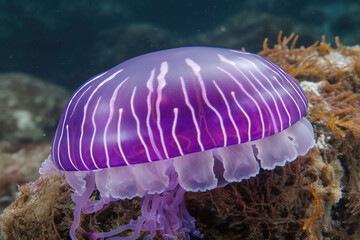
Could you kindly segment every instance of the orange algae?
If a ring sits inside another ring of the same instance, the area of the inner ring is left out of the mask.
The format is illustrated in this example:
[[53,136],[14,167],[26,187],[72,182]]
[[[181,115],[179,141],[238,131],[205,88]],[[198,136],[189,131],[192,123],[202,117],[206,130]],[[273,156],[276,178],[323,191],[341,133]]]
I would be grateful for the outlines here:
[[311,231],[314,238],[314,239],[318,240],[319,239],[316,233],[315,226],[315,221],[319,218],[321,218],[322,208],[322,206],[319,198],[316,194],[313,184],[310,185],[310,190],[316,201],[316,210],[314,214],[310,217],[307,220],[304,224],[303,226],[303,230],[305,230],[307,228],[310,223],[311,225]]
[[[278,36],[278,43],[272,48],[267,47],[268,39],[265,39],[263,43],[263,50],[258,54],[276,63],[294,77],[301,78],[310,77],[312,81],[327,80],[332,80],[328,78],[334,76],[340,80],[351,76],[351,72],[349,68],[354,68],[355,73],[359,72],[360,64],[359,62],[360,58],[360,51],[349,48],[342,45],[339,38],[335,38],[337,48],[335,49],[331,47],[330,43],[327,43],[324,35],[319,43],[319,41],[308,47],[295,48],[298,38],[293,32],[289,37],[282,37],[282,32],[280,32]],[[338,53],[344,56],[349,56],[352,61],[347,64],[339,66],[331,62],[331,53]]]
[[324,100],[327,105],[327,109],[317,108],[318,109],[312,108],[310,112],[313,117],[309,120],[313,123],[319,120],[321,120],[331,128],[332,132],[337,132],[340,136],[345,137],[344,131],[339,128],[346,129],[353,129],[359,132],[360,128],[360,115],[358,110],[359,100],[359,94],[347,91],[345,92],[340,90],[340,84],[336,84],[335,86],[330,86],[326,81],[323,85],[323,94]]
[[[309,99],[309,109],[307,116],[313,124],[318,137],[317,149],[320,153],[325,164],[322,171],[330,173],[329,179],[341,179],[334,177],[343,171],[333,166],[339,159],[344,170],[341,184],[330,187],[321,188],[317,182],[317,192],[310,191],[314,197],[323,203],[322,214],[316,200],[317,212],[309,218],[306,227],[310,224],[313,238],[317,239],[327,237],[351,238],[360,239],[360,233],[360,183],[360,165],[357,160],[360,155],[360,100],[359,96],[360,90],[360,47],[344,47],[337,36],[335,40],[335,48],[331,47],[323,35],[320,41],[308,47],[295,47],[298,39],[296,35],[292,34],[288,37],[283,37],[281,32],[278,37],[278,42],[273,48],[267,47],[267,40],[264,41],[264,49],[260,54],[279,65],[302,84],[310,83],[318,89],[304,91]],[[343,200],[334,205],[339,200],[339,195],[331,200],[327,199],[334,190],[340,192],[340,185],[343,193]],[[330,216],[334,216],[341,225],[330,223]],[[325,220],[321,222],[315,220],[321,216]],[[323,184],[330,181],[321,178]],[[328,172],[331,168],[339,170]],[[315,229],[322,230],[316,234]]]
[[[313,124],[317,121],[321,120],[331,128],[332,132],[337,132],[340,136],[345,137],[345,132],[339,128],[353,128],[360,131],[360,119],[357,110],[356,106],[351,103],[358,100],[359,95],[351,92],[340,92],[332,91],[330,95],[324,94],[323,95],[329,109],[315,108],[310,107],[310,110],[312,117],[310,120]],[[330,88],[334,90],[334,87]]]
[[[326,42],[325,36],[322,36],[321,42],[316,42],[312,45],[306,48],[305,47],[295,48],[298,38],[294,33],[287,37],[282,37],[282,31],[278,36],[278,43],[272,48],[267,47],[267,39],[264,40],[263,49],[259,54],[276,63],[282,67],[288,73],[300,81],[308,80],[315,82],[321,82],[319,89],[321,92],[321,97],[314,96],[314,94],[307,94],[310,103],[317,102],[316,108],[310,106],[310,122],[315,123],[321,121],[329,127],[331,131],[337,133],[344,138],[345,135],[344,129],[352,128],[356,130],[360,130],[360,115],[358,110],[359,102],[359,98],[358,90],[360,71],[360,51],[349,48],[342,45],[339,38],[335,38],[336,49],[332,48],[330,43]],[[342,60],[339,56],[346,56],[343,64],[338,63],[336,57]]]
[[[263,49],[261,52],[257,53],[282,67],[287,73],[294,77],[302,76],[312,72],[315,70],[319,71],[319,67],[314,65],[316,63],[316,59],[317,55],[312,52],[317,48],[318,42],[314,43],[314,44],[307,48],[302,47],[298,49],[295,47],[298,37],[293,33],[288,37],[282,37],[282,30],[278,36],[277,43],[272,49],[267,46],[268,39],[266,38],[263,43]],[[291,44],[289,49],[288,45]]]

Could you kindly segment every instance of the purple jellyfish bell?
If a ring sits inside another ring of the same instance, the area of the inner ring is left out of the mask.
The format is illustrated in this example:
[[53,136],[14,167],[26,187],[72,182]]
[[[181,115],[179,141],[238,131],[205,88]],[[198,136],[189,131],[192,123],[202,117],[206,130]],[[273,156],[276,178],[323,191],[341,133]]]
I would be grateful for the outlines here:
[[[128,230],[133,230],[132,236],[118,239],[136,239],[140,231],[148,231],[147,239],[160,235],[165,239],[203,237],[195,228],[195,221],[186,210],[183,198],[186,191],[206,191],[233,182],[237,182],[258,175],[260,168],[273,169],[295,159],[300,155],[304,155],[314,144],[314,135],[312,125],[304,116],[308,104],[306,96],[296,81],[275,64],[257,55],[235,50],[205,47],[185,47],[156,52],[136,57],[90,79],[73,94],[63,112],[53,141],[51,155],[44,163],[40,173],[45,173],[60,169],[73,189],[72,199],[75,203],[74,222],[70,230],[71,239],[76,239],[75,232],[79,224],[81,212],[88,213],[96,212],[109,202],[127,198],[142,197],[141,217],[110,232],[92,233],[93,238],[106,238]],[[100,192],[100,199],[95,201],[88,200],[95,188]]]

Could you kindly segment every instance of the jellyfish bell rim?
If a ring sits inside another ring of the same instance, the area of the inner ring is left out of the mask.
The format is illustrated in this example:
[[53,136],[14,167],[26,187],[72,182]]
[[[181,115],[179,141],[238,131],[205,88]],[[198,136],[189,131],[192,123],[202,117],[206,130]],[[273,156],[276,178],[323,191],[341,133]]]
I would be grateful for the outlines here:
[[[186,154],[173,157],[165,158],[154,160],[151,162],[146,162],[136,163],[128,165],[112,166],[112,168],[125,167],[130,167],[132,168],[137,165],[146,164],[150,164],[154,162],[170,160],[171,159],[180,159],[185,156],[203,152],[212,151],[216,151],[219,149],[237,145],[249,143],[249,144],[254,145],[258,142],[264,139],[265,138],[258,138],[260,139],[255,139],[251,141],[249,141],[243,142],[239,144],[235,143],[228,144],[227,146],[221,147],[216,147],[209,149],[203,150],[205,151],[195,152],[197,151],[186,153]],[[92,169],[86,170],[82,169],[78,170],[74,169],[67,170],[59,169],[58,167],[58,170],[66,172],[85,172],[92,171],[97,172],[103,169],[107,169],[106,167],[104,168]],[[282,130],[284,131],[290,128],[300,121],[302,119],[305,119],[304,113],[299,121],[292,125]],[[264,137],[267,138],[276,135],[280,134],[282,132],[280,132]],[[305,124],[307,125],[311,125],[310,121],[309,124]],[[214,153],[214,158],[217,154]],[[305,155],[307,151],[305,153],[300,155]],[[275,165],[278,166],[284,166],[282,165]],[[270,168],[268,169],[272,169],[274,168]],[[311,149],[310,147],[308,150]]]
[[[116,199],[131,199],[135,197],[142,197],[148,194],[161,193],[168,187],[170,180],[166,172],[168,168],[173,166],[178,176],[180,186],[187,191],[202,192],[227,185],[228,183],[237,182],[254,177],[259,173],[260,169],[271,170],[279,166],[283,166],[288,162],[294,161],[298,156],[306,154],[315,144],[313,126],[304,116],[302,119],[292,126],[277,134],[270,136],[271,140],[261,144],[262,139],[240,144],[218,148],[192,154],[187,154],[186,159],[182,158],[185,156],[156,161],[149,163],[142,163],[134,165],[124,166],[86,171],[64,171],[69,184],[78,192],[84,191],[86,183],[86,176],[92,171],[95,175],[96,188],[100,191],[101,196]],[[221,162],[224,168],[220,174],[216,174],[214,166],[216,160]],[[277,146],[284,147],[278,151],[280,152],[272,153],[273,146],[265,146],[274,141]],[[294,132],[303,132],[300,141],[294,136]],[[265,156],[270,152],[269,159],[278,159],[270,164],[269,161]],[[47,167],[54,163],[44,162],[43,166]],[[112,189],[112,185],[119,185],[120,187],[116,189]],[[125,190],[120,188],[124,186],[128,186]],[[285,155],[285,159],[281,157],[281,153]],[[46,170],[40,170],[43,174]],[[199,173],[203,174],[199,179]],[[280,144],[275,142],[281,140]],[[194,166],[195,162],[200,163]],[[52,161],[50,157],[47,161]],[[299,142],[302,144],[300,149]],[[51,167],[52,171],[55,167]]]

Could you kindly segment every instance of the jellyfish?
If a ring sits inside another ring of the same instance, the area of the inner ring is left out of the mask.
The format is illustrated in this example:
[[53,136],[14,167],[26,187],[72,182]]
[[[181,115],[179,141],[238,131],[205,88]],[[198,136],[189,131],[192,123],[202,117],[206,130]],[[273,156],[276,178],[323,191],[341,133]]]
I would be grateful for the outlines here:
[[[68,102],[62,114],[52,143],[51,154],[39,171],[43,174],[54,171],[62,172],[73,191],[71,198],[75,204],[73,225],[70,230],[70,238],[76,239],[75,232],[79,225],[81,212],[88,214],[98,211],[111,201],[141,197],[141,216],[109,232],[91,232],[93,238],[107,238],[132,229],[132,236],[112,239],[136,239],[141,231],[148,231],[145,240],[160,235],[165,239],[203,237],[196,229],[195,220],[186,209],[183,195],[188,191],[206,191],[256,176],[261,168],[269,170],[294,160],[300,155],[305,155],[314,145],[314,134],[312,124],[304,117],[308,104],[307,98],[297,82],[275,64],[255,54],[237,50],[207,47],[184,47],[160,51],[139,56],[124,62],[90,79],[77,89]],[[89,200],[94,190],[99,191],[99,200]]]

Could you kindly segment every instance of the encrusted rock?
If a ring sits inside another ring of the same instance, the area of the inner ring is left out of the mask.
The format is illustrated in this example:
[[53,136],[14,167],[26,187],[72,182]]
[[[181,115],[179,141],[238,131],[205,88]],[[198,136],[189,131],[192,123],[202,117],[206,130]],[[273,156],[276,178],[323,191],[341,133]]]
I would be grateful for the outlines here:
[[34,144],[27,144],[13,145],[8,142],[0,142],[0,214],[4,208],[16,199],[18,186],[30,181],[36,180],[39,176],[38,170],[41,163],[50,153],[50,142]]

